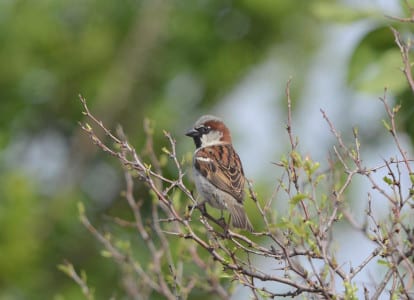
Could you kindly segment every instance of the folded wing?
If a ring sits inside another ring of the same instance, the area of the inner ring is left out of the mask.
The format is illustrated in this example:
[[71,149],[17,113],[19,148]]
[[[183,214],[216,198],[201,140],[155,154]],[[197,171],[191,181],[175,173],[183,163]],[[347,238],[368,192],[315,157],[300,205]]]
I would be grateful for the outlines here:
[[228,193],[234,197],[238,203],[243,204],[245,179],[243,170],[240,159],[238,155],[233,148],[231,144],[221,144],[198,149],[195,155],[194,160],[195,168],[215,186],[221,190]]

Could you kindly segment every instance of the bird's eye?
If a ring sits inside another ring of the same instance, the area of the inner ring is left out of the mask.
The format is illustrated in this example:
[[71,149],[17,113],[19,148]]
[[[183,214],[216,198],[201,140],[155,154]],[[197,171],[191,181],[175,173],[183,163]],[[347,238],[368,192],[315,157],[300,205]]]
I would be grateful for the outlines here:
[[202,134],[206,134],[210,132],[211,128],[210,126],[203,126],[199,128],[198,131]]

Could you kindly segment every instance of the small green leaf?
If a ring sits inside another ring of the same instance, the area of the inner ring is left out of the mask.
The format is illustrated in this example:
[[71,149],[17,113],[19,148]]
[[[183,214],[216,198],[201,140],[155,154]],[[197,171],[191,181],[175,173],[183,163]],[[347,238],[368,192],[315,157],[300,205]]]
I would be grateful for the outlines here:
[[72,268],[74,268],[69,264],[61,264],[57,265],[57,268],[61,271],[67,275],[69,275],[70,276]]
[[316,185],[317,184],[322,181],[326,178],[325,174],[321,174],[317,176],[315,180]]
[[380,259],[378,259],[377,262],[379,265],[389,266],[389,264],[386,260]]
[[163,152],[168,155],[171,155],[171,152],[165,147],[163,147],[162,149],[162,153]]
[[383,119],[382,122],[385,128],[389,131],[391,131],[391,127],[386,120]]
[[358,289],[355,284],[353,284],[347,281],[344,281],[345,293],[345,299],[350,300],[357,300],[356,291],[357,293]]
[[87,123],[84,124],[87,130],[90,131],[92,130],[92,127]]
[[106,250],[102,250],[101,253],[102,256],[106,258],[110,258],[112,257],[112,253]]
[[266,291],[259,289],[256,291],[263,299],[265,299],[269,298],[269,295]]
[[302,160],[302,158],[298,152],[294,151],[292,151],[291,156],[293,164],[296,167],[301,167],[303,165]]
[[279,163],[285,167],[285,169],[288,165],[288,161],[285,155],[284,154],[281,158]]
[[115,244],[116,244],[117,248],[124,250],[125,250],[125,251],[130,249],[130,242],[127,240],[117,240]]
[[383,179],[383,181],[389,185],[393,185],[393,180],[386,176],[384,176]]
[[410,173],[410,175],[409,175],[411,183],[414,185],[414,173]]
[[144,163],[145,171],[146,176],[149,176],[151,171],[152,165],[150,164]]
[[358,136],[359,131],[358,127],[353,127],[353,133],[355,137]]
[[314,162],[308,157],[306,157],[304,163],[304,168],[309,178],[318,168],[319,168],[320,164],[319,162]]
[[358,155],[358,154],[355,149],[351,149],[351,153],[350,153],[353,159],[357,159]]
[[84,215],[85,213],[85,208],[83,202],[81,202],[79,201],[77,205],[78,207],[78,211],[79,215]]
[[229,278],[233,278],[233,275],[224,273],[221,273],[220,276],[220,278],[225,279]]
[[393,300],[397,300],[402,299],[401,296],[401,292],[399,291],[394,291],[392,294],[390,299]]
[[320,164],[319,162],[315,162],[312,167],[311,172],[314,173],[318,168],[319,170]]
[[393,108],[393,113],[398,113],[399,109],[400,111],[401,105],[399,104],[394,107]]
[[296,205],[301,201],[307,198],[308,196],[305,194],[299,193],[295,195],[290,199],[290,204],[295,205]]

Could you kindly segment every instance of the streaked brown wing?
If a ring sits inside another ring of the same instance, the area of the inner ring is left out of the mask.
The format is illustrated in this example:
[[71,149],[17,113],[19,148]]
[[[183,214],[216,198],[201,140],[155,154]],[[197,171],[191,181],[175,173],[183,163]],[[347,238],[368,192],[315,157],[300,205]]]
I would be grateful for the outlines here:
[[245,179],[243,170],[239,156],[234,150],[231,144],[225,144],[221,145],[215,145],[199,149],[196,153],[194,161],[195,168],[215,186],[220,189],[232,195],[239,203],[243,203],[244,193],[244,189]]

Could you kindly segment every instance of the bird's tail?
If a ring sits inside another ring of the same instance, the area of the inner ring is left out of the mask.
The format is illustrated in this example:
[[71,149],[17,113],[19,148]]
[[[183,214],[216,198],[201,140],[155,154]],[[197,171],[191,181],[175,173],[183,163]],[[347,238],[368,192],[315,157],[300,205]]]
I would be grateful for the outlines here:
[[230,207],[229,206],[229,210],[231,217],[233,226],[239,228],[247,230],[251,232],[253,231],[253,228],[249,219],[245,211],[243,206],[239,204],[237,204]]

